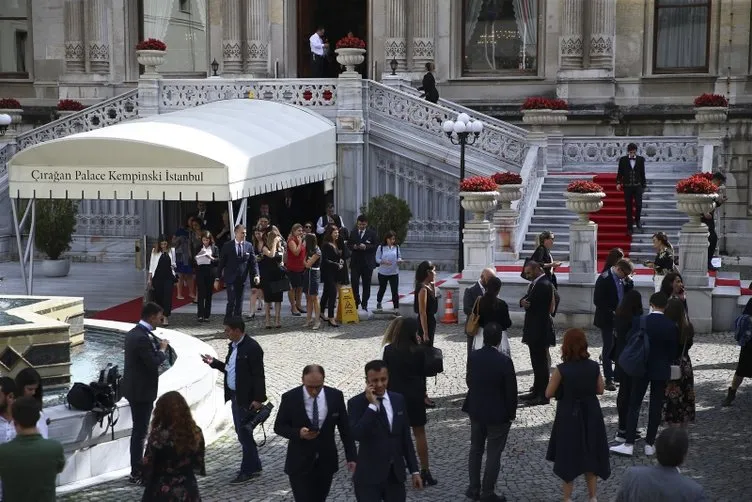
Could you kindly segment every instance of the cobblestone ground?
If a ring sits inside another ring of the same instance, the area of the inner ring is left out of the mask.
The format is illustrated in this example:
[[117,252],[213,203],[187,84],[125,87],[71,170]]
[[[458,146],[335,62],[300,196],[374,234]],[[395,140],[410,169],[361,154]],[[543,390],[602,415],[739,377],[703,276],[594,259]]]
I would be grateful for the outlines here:
[[[691,442],[689,459],[681,471],[703,484],[713,501],[748,501],[752,480],[748,466],[752,456],[749,427],[752,416],[752,386],[743,385],[734,407],[723,409],[719,407],[739,355],[730,333],[699,336],[691,352],[694,363],[697,399],[697,421],[690,429]],[[280,330],[264,330],[257,324],[250,329],[264,349],[269,397],[277,404],[282,392],[299,384],[302,366],[313,362],[323,364],[327,372],[327,384],[342,389],[347,398],[363,390],[362,364],[379,355],[380,339],[388,322],[379,320],[315,332],[303,330],[301,320],[285,319],[286,327]],[[432,472],[440,484],[419,492],[408,490],[408,501],[463,501],[467,480],[466,468],[469,443],[469,421],[460,410],[464,393],[465,343],[461,328],[455,325],[439,325],[435,344],[444,350],[446,372],[429,383],[429,394],[437,400],[438,408],[429,411],[428,437]],[[544,457],[556,407],[552,405],[531,408],[521,408],[509,436],[497,489],[511,501],[560,501],[560,483]],[[228,485],[239,468],[240,450],[233,431],[229,431],[207,450],[207,476],[199,479],[203,499],[207,501],[293,501],[287,477],[282,473],[287,442],[270,432],[268,442],[260,451],[264,474],[253,483],[238,487]],[[63,501],[140,501],[141,491],[121,479],[58,498]],[[227,347],[218,321],[197,327],[190,315],[174,315],[171,325],[210,343],[224,358]],[[629,466],[650,464],[638,443],[639,454],[630,459],[612,457],[612,476],[606,481],[599,481],[599,500],[613,500],[624,472]],[[521,344],[518,329],[512,328],[512,351],[521,390],[532,386],[532,373],[526,348]],[[335,478],[329,501],[352,502],[355,498],[346,470],[341,469]],[[610,436],[616,433],[615,393],[607,393],[600,399]],[[597,358],[600,351],[599,335],[589,332],[592,357]],[[574,500],[586,500],[584,481],[577,480]],[[640,426],[645,423],[646,402]]]

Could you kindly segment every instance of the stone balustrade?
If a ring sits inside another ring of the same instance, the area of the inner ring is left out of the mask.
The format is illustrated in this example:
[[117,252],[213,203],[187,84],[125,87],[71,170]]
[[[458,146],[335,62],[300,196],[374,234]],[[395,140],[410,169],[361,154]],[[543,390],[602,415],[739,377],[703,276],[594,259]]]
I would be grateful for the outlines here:
[[610,137],[564,137],[563,144],[562,170],[566,172],[574,172],[578,171],[587,172],[615,172],[620,157],[627,154],[627,145],[634,142],[638,147],[638,155],[645,157],[648,176],[652,171],[650,165],[657,163],[661,170],[678,170],[695,169],[698,162],[698,142],[696,137]]

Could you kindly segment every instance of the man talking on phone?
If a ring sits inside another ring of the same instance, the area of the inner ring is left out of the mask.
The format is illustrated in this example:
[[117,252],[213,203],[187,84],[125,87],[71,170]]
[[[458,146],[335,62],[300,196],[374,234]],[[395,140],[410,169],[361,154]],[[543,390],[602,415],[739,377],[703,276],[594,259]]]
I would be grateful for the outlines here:
[[411,474],[413,488],[422,489],[422,481],[411,436],[404,398],[401,394],[387,391],[388,381],[388,371],[385,361],[375,360],[365,364],[366,388],[364,392],[348,400],[348,410],[353,438],[359,443],[355,473],[353,478],[357,502],[406,502],[405,480],[406,467]]
[[329,493],[333,477],[338,470],[338,455],[334,431],[337,426],[344,449],[348,468],[351,473],[355,471],[356,448],[352,438],[343,394],[340,390],[324,385],[325,373],[323,366],[312,364],[303,369],[302,386],[296,387],[282,395],[279,409],[274,426],[275,433],[289,440],[284,470],[289,477],[293,495],[295,502],[325,502]]

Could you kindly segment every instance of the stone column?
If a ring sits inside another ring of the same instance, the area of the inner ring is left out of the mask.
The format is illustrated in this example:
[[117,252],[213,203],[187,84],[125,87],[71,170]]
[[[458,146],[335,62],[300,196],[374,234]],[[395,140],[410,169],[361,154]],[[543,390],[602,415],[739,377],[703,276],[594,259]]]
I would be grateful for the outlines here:
[[364,161],[365,129],[365,123],[363,105],[363,81],[359,78],[347,78],[339,77],[337,84],[336,94],[337,108],[336,126],[337,130],[337,162],[338,168],[334,188],[335,205],[339,213],[347,222],[354,221],[359,213],[359,209],[366,201],[365,197],[367,174]]
[[495,242],[494,229],[492,223],[485,219],[481,221],[475,220],[466,222],[463,232],[463,248],[465,264],[462,273],[463,278],[475,278],[479,277],[482,270],[494,264],[494,240]]
[[64,6],[64,29],[65,71],[68,73],[83,73],[85,69],[84,57],[85,55],[83,38],[83,0],[66,0]]
[[430,61],[433,61],[435,56],[435,31],[436,9],[434,0],[410,0],[410,4],[413,8],[412,13],[412,68],[414,72],[422,74],[425,70],[425,64]]
[[583,223],[578,221],[569,225],[570,266],[569,282],[580,284],[593,284],[596,278],[597,270],[597,233],[598,225],[591,221]]
[[243,8],[245,16],[245,34],[243,46],[244,50],[244,72],[255,77],[268,76],[269,42],[269,17],[268,0],[243,0]]
[[517,260],[518,256],[515,250],[516,235],[518,226],[518,211],[515,209],[508,209],[503,208],[495,210],[493,218],[493,223],[496,235],[496,242],[494,256],[494,262],[512,262]]
[[385,47],[384,74],[391,72],[389,64],[394,58],[398,61],[397,72],[403,72],[407,70],[407,25],[406,20],[407,16],[405,0],[386,0],[386,8],[387,36],[384,47]]
[[614,70],[614,48],[615,30],[616,0],[592,0],[590,15],[590,31],[589,64],[590,68]]
[[560,60],[560,69],[564,70],[571,69],[581,69],[583,65],[583,0],[565,0],[562,7],[561,24],[561,34],[559,42]]
[[87,0],[86,22],[87,44],[87,56],[89,63],[89,71],[92,73],[105,74],[109,73],[110,65],[109,20],[109,16],[106,0]]
[[222,3],[223,15],[222,27],[223,33],[222,37],[223,63],[223,74],[240,74],[242,71],[242,64],[243,60],[241,36],[241,17],[240,0],[226,0]]
[[707,270],[708,258],[708,242],[709,232],[706,224],[696,221],[690,221],[682,226],[679,238],[679,266],[686,292],[688,307],[692,313],[692,322],[697,333],[707,333],[712,331],[712,288]]

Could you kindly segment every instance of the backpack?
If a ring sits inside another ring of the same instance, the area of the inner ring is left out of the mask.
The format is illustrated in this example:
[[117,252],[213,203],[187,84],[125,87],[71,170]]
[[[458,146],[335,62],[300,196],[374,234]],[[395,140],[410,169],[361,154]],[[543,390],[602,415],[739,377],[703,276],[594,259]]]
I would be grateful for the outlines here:
[[95,405],[95,394],[91,386],[80,382],[75,382],[67,394],[66,399],[69,408],[81,411],[91,411]]
[[619,357],[618,364],[627,375],[633,377],[643,377],[647,372],[647,364],[650,348],[649,339],[646,328],[646,324],[647,316],[641,316],[639,328],[628,340],[624,349]]
[[107,417],[107,424],[105,428],[105,434],[110,428],[113,442],[115,438],[114,427],[120,418],[116,403],[121,399],[120,390],[120,382],[121,378],[118,367],[108,363],[106,368],[101,370],[98,381],[87,384],[76,382],[67,394],[66,399],[69,408],[93,413],[95,420],[101,427]]
[[736,318],[734,324],[735,338],[739,346],[743,347],[749,343],[752,339],[752,317],[746,314],[742,314]]

